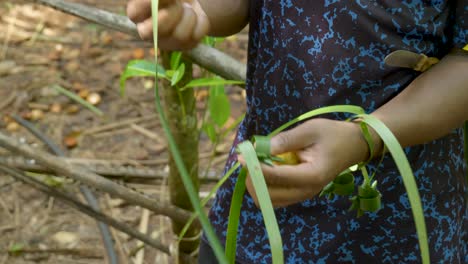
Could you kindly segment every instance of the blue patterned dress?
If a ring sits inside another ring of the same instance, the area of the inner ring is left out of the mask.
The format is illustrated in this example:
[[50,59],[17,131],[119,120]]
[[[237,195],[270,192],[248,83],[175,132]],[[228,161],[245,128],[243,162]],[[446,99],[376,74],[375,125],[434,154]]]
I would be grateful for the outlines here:
[[[371,112],[393,98],[418,75],[412,70],[388,67],[383,62],[384,57],[394,50],[405,49],[441,58],[453,48],[468,43],[468,0],[408,0],[402,1],[380,0],[376,1],[302,0],[250,0],[250,32],[247,86],[247,115],[240,127],[234,145],[256,134],[264,135],[296,116],[319,107],[340,104],[360,105]],[[347,197],[335,197],[332,201],[318,197],[276,211],[283,239],[286,263],[421,263],[417,237],[408,198],[400,176],[391,158],[386,157],[377,174],[380,190],[383,195],[383,208],[379,211],[356,219],[356,212],[347,212],[350,205]],[[405,149],[416,176],[424,208],[429,238],[432,263],[468,263],[468,206],[464,195],[467,190],[464,173],[462,132],[458,128],[445,137],[427,144]],[[271,263],[271,254],[262,216],[250,196],[246,193],[240,220],[237,259],[240,263]],[[218,192],[209,215],[220,239],[225,241],[230,202],[237,178],[235,174]],[[236,158],[233,152],[227,163],[227,169],[234,164]],[[345,117],[337,115],[328,117],[340,119]]]

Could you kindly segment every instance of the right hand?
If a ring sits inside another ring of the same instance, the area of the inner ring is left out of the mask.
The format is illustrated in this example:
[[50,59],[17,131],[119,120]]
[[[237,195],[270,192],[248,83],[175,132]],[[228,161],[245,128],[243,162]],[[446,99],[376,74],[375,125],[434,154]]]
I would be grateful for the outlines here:
[[[186,50],[194,48],[209,31],[209,22],[208,18],[197,0],[160,0],[160,6],[158,14],[158,45],[161,50]],[[151,13],[151,0],[129,0],[127,7],[127,16],[137,25],[138,33],[143,40],[153,40],[153,31]]]

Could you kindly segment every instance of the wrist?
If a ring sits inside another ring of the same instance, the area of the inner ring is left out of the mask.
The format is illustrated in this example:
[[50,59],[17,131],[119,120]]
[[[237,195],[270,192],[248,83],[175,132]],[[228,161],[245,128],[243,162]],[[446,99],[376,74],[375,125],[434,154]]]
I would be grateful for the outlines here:
[[[358,155],[359,159],[356,164],[369,161],[381,155],[383,151],[383,147],[384,145],[382,140],[380,137],[372,127],[368,126],[365,132],[361,126],[361,120],[357,119],[350,122],[353,126],[353,137],[357,141],[356,145],[358,149],[360,154]],[[364,133],[368,134],[367,139]]]

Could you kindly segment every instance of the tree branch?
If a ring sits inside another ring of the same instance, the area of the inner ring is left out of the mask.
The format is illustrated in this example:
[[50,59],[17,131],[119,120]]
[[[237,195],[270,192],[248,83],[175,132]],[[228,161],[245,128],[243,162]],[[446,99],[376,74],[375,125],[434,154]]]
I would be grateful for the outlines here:
[[[64,202],[75,208],[81,212],[97,220],[107,224],[122,232],[127,234],[132,237],[141,241],[148,245],[157,249],[171,256],[171,251],[169,247],[156,240],[149,236],[138,231],[124,223],[118,221],[113,218],[95,210],[87,205],[85,205],[68,194],[57,190],[38,180],[28,176],[16,170],[0,165],[0,171],[5,173],[23,182],[24,182],[45,193],[59,199]],[[183,254],[182,259],[190,260],[190,256]]]
[[[92,22],[130,35],[135,37],[139,37],[135,24],[126,17],[85,5],[67,2],[62,0],[32,0],[32,1],[51,7],[55,9],[84,19]],[[226,79],[235,80],[246,80],[246,66],[230,56],[216,49],[200,43],[197,47],[190,51],[184,52],[187,57],[195,63],[212,72]]]
[[[157,214],[165,215],[177,222],[182,223],[187,222],[191,215],[190,212],[172,205],[160,202],[145,196],[135,191],[129,189],[94,173],[82,167],[66,163],[47,153],[41,150],[34,149],[27,145],[21,144],[12,138],[0,133],[0,146],[5,148],[13,152],[18,153],[27,157],[33,159],[61,175],[69,177],[82,183],[108,193],[125,200],[133,204],[141,206],[150,210]],[[195,225],[199,225],[198,221]]]

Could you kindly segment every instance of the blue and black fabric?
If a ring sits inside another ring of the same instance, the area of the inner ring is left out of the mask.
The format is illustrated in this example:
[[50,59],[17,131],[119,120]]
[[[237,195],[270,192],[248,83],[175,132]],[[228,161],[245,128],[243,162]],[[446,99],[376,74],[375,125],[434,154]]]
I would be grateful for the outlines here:
[[[250,0],[250,37],[248,55],[247,114],[239,129],[234,145],[256,134],[265,135],[282,124],[303,113],[319,107],[341,104],[361,105],[370,113],[393,98],[420,74],[408,69],[387,67],[382,60],[393,50],[403,49],[441,58],[454,47],[462,48],[468,41],[468,0],[406,0],[402,1],[380,0],[372,1],[364,0],[350,1],[328,0]],[[276,211],[283,239],[286,263],[421,263],[416,232],[408,199],[400,176],[391,158],[387,156],[378,170],[377,178],[383,197],[383,206],[380,211],[356,218],[355,212],[347,211],[350,204],[347,197],[335,197],[332,201],[317,197]],[[464,177],[462,129],[457,129],[445,137],[426,144],[405,149],[417,179],[424,209],[430,245],[432,263],[468,263],[468,209],[465,195],[467,188]],[[237,259],[240,263],[271,263],[271,254],[261,212],[255,206],[250,196],[246,194],[240,219]],[[221,240],[225,240],[230,203],[236,179],[235,175],[220,188],[209,216]],[[236,157],[232,150],[226,169],[234,164]],[[328,118],[343,119],[347,116],[333,115]]]

